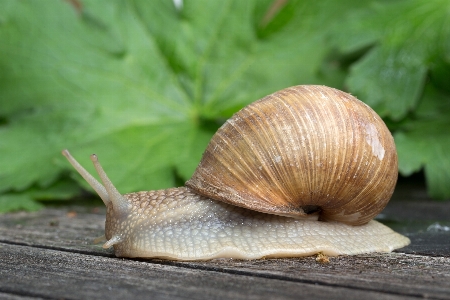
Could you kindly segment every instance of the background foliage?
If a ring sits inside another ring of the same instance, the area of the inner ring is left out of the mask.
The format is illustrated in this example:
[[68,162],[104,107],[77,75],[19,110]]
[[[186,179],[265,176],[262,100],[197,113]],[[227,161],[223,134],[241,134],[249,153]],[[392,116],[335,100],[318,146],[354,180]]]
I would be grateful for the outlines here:
[[192,174],[212,134],[226,119],[243,106],[274,91],[297,84],[324,84],[350,92],[373,107],[384,119],[393,133],[398,147],[401,173],[407,176],[424,168],[430,195],[438,199],[450,198],[450,25],[450,2],[446,0],[361,1],[355,0],[290,0],[224,0],[220,1],[186,0],[177,6],[172,1],[120,0],[27,1],[3,0],[0,4],[0,210],[37,209],[40,204],[34,200],[65,199],[79,195],[84,183],[59,153],[66,147],[88,170],[94,172],[87,155],[95,152],[119,190],[124,193],[179,185]]

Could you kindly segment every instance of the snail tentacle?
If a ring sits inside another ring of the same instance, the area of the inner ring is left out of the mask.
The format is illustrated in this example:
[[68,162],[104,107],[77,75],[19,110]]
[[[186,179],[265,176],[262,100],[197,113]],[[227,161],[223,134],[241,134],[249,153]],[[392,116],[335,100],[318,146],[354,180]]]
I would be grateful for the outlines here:
[[119,215],[128,215],[131,211],[130,203],[122,195],[115,187],[107,175],[104,171],[100,163],[99,163],[97,155],[93,154],[90,157],[98,174],[100,177],[107,192],[109,198],[112,203],[113,208],[115,213]]
[[76,160],[70,153],[67,149],[66,149],[62,151],[63,156],[65,156],[70,163],[79,173],[86,181],[97,193],[100,197],[106,206],[110,203],[110,201],[108,193],[104,186],[98,181],[83,167]]
[[102,248],[107,249],[116,244],[118,244],[122,242],[122,238],[120,236],[116,235],[114,236],[106,242],[104,244],[102,247]]

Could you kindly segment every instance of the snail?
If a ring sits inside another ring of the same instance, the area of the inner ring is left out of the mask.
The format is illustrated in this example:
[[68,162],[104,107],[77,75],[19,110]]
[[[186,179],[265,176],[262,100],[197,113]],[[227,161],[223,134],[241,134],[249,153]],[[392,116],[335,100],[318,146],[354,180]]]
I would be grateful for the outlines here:
[[383,121],[370,107],[349,94],[329,87],[304,85],[287,88],[267,96],[243,108],[224,123],[211,139],[196,170],[184,187],[153,191],[145,191],[121,195],[104,172],[95,153],[91,157],[102,184],[91,175],[64,149],[63,154],[80,174],[100,196],[107,208],[104,249],[113,246],[116,257],[160,258],[178,260],[206,260],[216,258],[253,259],[271,257],[288,257],[305,256],[321,253],[331,256],[350,255],[373,252],[389,252],[409,244],[410,240],[373,219],[386,205],[392,195],[398,176],[397,155],[393,138]]

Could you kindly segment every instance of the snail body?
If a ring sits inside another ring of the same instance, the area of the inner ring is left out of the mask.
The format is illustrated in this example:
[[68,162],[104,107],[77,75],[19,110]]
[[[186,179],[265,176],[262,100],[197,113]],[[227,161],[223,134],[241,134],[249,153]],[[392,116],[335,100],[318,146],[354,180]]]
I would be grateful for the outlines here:
[[103,184],[92,176],[64,149],[63,154],[100,196],[107,207],[104,249],[113,246],[117,257],[155,257],[179,260],[202,260],[223,257],[247,259],[266,257],[285,257],[304,256],[321,252],[327,255],[354,254],[373,252],[388,252],[408,244],[410,240],[372,219],[385,207],[393,192],[397,178],[397,156],[392,136],[380,117],[369,107],[349,94],[323,86],[296,86],[279,91],[252,103],[234,115],[217,131],[204,153],[201,162],[185,187],[121,195],[115,188],[101,167],[95,155],[90,156]]

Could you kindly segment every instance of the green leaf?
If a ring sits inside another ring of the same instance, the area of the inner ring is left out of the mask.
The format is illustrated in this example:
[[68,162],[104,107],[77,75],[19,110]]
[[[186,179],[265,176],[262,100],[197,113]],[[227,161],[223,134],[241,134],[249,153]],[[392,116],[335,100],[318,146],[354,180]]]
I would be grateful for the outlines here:
[[67,200],[71,199],[75,195],[80,194],[81,191],[79,185],[74,181],[67,178],[62,178],[48,187],[46,188],[40,188],[34,186],[28,189],[24,195],[28,195],[32,199],[36,199],[41,202],[49,200]]
[[23,194],[2,194],[0,197],[0,213],[7,212],[23,210],[34,211],[39,210],[43,206],[32,199],[32,198],[27,195]]
[[398,131],[395,135],[395,140],[399,157],[399,168],[401,173],[407,176],[424,168],[430,195],[434,198],[441,199],[449,198],[450,192],[450,157],[447,150],[450,149],[450,136],[448,130],[450,127],[450,95],[442,94],[438,92],[429,84],[425,90],[424,98],[419,107],[415,118],[407,121],[404,125],[402,131]]
[[334,39],[341,51],[350,52],[372,45],[372,49],[360,60],[356,64],[352,65],[347,83],[351,91],[375,109],[382,116],[388,116],[395,120],[400,120],[417,107],[421,96],[427,73],[433,60],[441,58],[443,53],[448,53],[448,41],[450,37],[450,2],[446,0],[432,0],[428,1],[412,0],[410,1],[390,1],[383,4],[376,4],[349,15],[345,23],[336,30]]
[[[327,50],[323,45],[326,35],[317,25],[332,26],[337,16],[329,10],[317,17],[324,4],[313,5],[297,0],[267,16],[273,2],[243,1],[186,1],[180,11],[169,1],[111,1],[105,2],[93,0],[77,2],[51,0],[45,1],[2,1],[0,12],[0,70],[0,118],[3,124],[0,128],[0,191],[6,192],[26,190],[31,187],[45,189],[51,186],[63,170],[71,168],[59,152],[66,147],[90,172],[95,173],[87,156],[95,152],[121,193],[169,187],[179,183],[177,178],[187,179],[193,172],[212,134],[230,115],[248,103],[279,89],[296,84],[320,82],[316,76]],[[286,13],[290,15],[290,20],[279,22]]]

